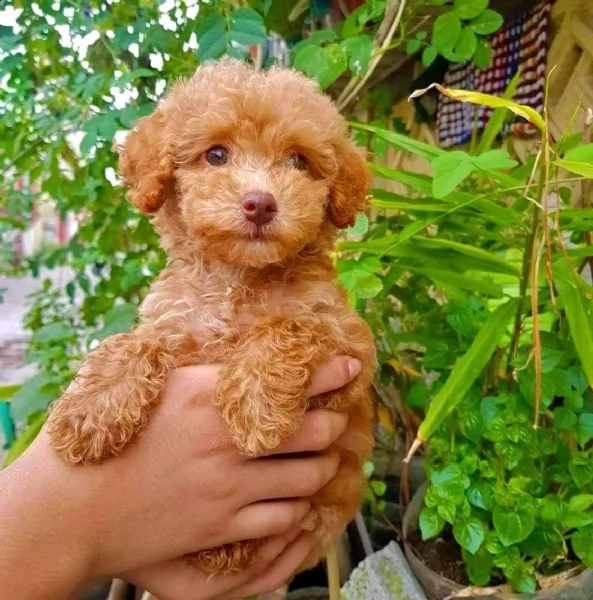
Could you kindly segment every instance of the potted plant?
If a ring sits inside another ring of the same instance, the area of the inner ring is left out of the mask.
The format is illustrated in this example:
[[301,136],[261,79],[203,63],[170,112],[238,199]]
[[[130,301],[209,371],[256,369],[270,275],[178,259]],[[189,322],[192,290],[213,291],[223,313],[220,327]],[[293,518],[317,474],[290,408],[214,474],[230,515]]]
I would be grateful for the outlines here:
[[589,598],[593,592],[593,575],[585,568],[593,565],[593,464],[591,460],[593,433],[593,316],[591,308],[593,288],[582,274],[592,250],[589,235],[591,211],[587,206],[588,185],[584,181],[582,207],[572,208],[568,188],[560,188],[558,172],[562,169],[586,178],[593,177],[593,143],[582,144],[582,136],[566,136],[553,145],[544,119],[532,109],[486,95],[438,88],[443,93],[463,101],[507,108],[532,122],[542,132],[542,149],[523,166],[515,164],[503,150],[494,150],[475,156],[459,151],[434,154],[434,149],[420,148],[427,154],[431,151],[435,178],[450,196],[459,185],[474,188],[475,203],[487,201],[480,210],[503,208],[516,222],[501,230],[495,216],[487,230],[488,244],[475,246],[477,256],[483,249],[518,271],[515,278],[493,272],[487,281],[500,287],[501,297],[478,296],[481,307],[467,348],[446,377],[439,377],[432,387],[432,400],[411,452],[430,438],[426,459],[428,483],[411,504],[404,525],[409,561],[430,598],[476,597],[513,598],[524,592],[535,598]]

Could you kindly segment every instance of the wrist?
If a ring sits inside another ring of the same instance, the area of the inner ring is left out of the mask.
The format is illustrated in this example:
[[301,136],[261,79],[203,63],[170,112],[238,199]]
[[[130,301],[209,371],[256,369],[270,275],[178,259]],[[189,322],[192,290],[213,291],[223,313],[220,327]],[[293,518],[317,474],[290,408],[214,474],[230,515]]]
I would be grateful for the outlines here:
[[35,443],[33,448],[28,451],[9,468],[0,472],[0,585],[0,597],[21,600],[35,599],[58,600],[74,597],[81,588],[92,579],[92,533],[88,527],[88,521],[84,513],[84,500],[70,480],[69,472],[72,467],[62,465],[49,448]]

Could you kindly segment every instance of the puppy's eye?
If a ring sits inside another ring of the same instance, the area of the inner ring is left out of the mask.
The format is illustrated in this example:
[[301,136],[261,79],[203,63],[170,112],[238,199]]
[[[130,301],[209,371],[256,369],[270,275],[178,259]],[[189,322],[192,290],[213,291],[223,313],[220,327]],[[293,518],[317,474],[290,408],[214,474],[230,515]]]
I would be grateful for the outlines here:
[[308,166],[306,160],[301,154],[293,153],[286,158],[284,164],[288,168],[295,168],[299,170],[307,170]]
[[227,163],[229,159],[229,151],[225,147],[221,146],[214,146],[206,151],[206,159],[208,163],[214,166],[221,166]]

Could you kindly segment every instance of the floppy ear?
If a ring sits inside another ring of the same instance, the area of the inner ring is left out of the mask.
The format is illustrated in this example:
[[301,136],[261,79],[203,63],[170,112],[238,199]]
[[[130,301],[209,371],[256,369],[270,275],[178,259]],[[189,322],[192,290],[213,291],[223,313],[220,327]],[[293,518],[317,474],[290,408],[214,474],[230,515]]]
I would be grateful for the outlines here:
[[371,175],[361,153],[350,140],[344,140],[336,149],[336,159],[338,163],[338,172],[330,190],[328,210],[328,216],[331,222],[338,228],[345,228],[354,224],[357,214],[365,210],[367,203],[367,196],[371,182]]
[[133,131],[130,132],[120,153],[119,168],[124,179],[124,183],[129,187],[128,200],[142,212],[149,213],[156,212],[162,205],[165,200],[174,180],[174,154],[165,132],[165,120],[161,110],[157,110],[155,113],[138,121]]

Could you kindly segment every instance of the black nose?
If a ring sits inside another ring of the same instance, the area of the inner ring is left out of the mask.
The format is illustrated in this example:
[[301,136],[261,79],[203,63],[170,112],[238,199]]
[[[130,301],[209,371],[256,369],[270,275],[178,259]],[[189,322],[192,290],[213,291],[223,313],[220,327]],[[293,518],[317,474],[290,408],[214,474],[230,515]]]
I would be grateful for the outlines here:
[[242,199],[242,209],[245,216],[249,221],[255,223],[258,227],[270,222],[274,217],[277,211],[277,205],[273,195],[269,193],[260,191],[253,191],[244,195]]

